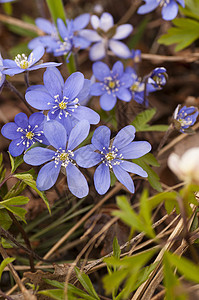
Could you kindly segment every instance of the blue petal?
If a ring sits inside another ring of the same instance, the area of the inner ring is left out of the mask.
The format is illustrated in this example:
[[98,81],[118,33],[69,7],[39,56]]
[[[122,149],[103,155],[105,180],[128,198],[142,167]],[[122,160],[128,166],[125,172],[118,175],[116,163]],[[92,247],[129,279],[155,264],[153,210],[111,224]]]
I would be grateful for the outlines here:
[[118,76],[119,79],[122,75],[124,70],[124,69],[123,65],[121,61],[117,61],[113,66],[112,71],[114,75],[117,74]]
[[43,18],[37,18],[35,21],[35,23],[37,26],[38,27],[46,33],[50,34],[54,32],[55,30],[55,26],[49,21]]
[[17,66],[16,62],[12,60],[8,59],[4,59],[3,62],[3,66],[7,68],[16,68]]
[[47,68],[47,69],[44,73],[43,79],[45,87],[51,96],[53,97],[57,95],[62,96],[62,91],[64,83],[63,79],[60,72],[55,67],[53,68]]
[[68,187],[72,194],[79,198],[83,198],[83,197],[87,196],[89,191],[88,184],[84,176],[79,170],[77,167],[70,163],[69,164],[66,168],[67,179]]
[[78,122],[76,126],[71,130],[70,135],[68,140],[68,144],[67,148],[68,150],[72,150],[76,148],[88,135],[89,134],[90,126],[89,122],[87,120],[83,120],[79,122]]
[[11,69],[3,70],[3,74],[11,76],[15,76],[14,75],[22,73],[26,71],[26,69],[22,69],[19,67],[18,67]]
[[102,155],[96,152],[93,151],[95,151],[95,147],[94,146],[90,144],[90,145],[85,146],[75,151],[75,159],[77,163],[80,167],[89,168],[94,166],[100,162],[102,157]]
[[90,90],[90,95],[99,96],[100,96],[105,93],[104,86],[104,84],[102,83],[97,82],[93,84],[92,83]]
[[78,93],[77,97],[79,100],[80,105],[81,103],[82,102],[87,98],[85,97],[88,97],[90,90],[91,85],[91,81],[87,79],[84,79],[84,83],[83,87],[79,93]]
[[174,19],[177,15],[178,11],[178,4],[175,2],[173,1],[171,2],[165,6],[162,7],[162,18],[165,20],[170,20]]
[[24,156],[24,160],[27,164],[35,166],[38,166],[46,162],[51,160],[55,153],[55,152],[49,149],[41,147],[35,147],[26,152]]
[[79,120],[84,120],[82,119],[89,120],[87,121],[91,124],[98,124],[100,120],[100,117],[98,113],[97,113],[93,110],[87,107],[83,106],[80,106],[76,108],[73,114],[73,117]]
[[85,13],[75,18],[73,22],[74,30],[75,31],[80,31],[78,30],[85,28],[88,24],[90,19],[90,15],[89,13]]
[[137,12],[139,14],[145,14],[152,11],[156,8],[158,7],[159,3],[158,1],[154,0],[145,0],[146,3],[139,8]]
[[49,121],[44,124],[44,134],[51,145],[57,149],[62,148],[60,149],[64,149],[66,148],[67,136],[66,130],[62,124],[54,120],[53,121]]
[[13,122],[11,122],[6,124],[2,127],[1,132],[1,134],[5,137],[12,140],[20,138],[22,134],[21,132],[17,132],[17,130],[19,126],[18,126]]
[[112,94],[108,94],[106,93],[100,97],[100,105],[102,109],[106,111],[110,111],[115,105],[117,100],[116,96]]
[[102,163],[97,168],[94,174],[94,183],[96,191],[101,195],[105,194],[108,190],[110,186],[110,174],[109,167]]
[[134,193],[135,190],[133,181],[130,175],[124,170],[119,166],[121,165],[113,165],[113,171],[117,179],[132,193]]
[[14,120],[17,126],[22,127],[20,128],[25,129],[27,128],[29,123],[28,122],[28,118],[26,114],[21,112],[22,113],[20,113],[16,115]]
[[132,142],[135,136],[135,131],[136,131],[134,126],[130,125],[128,125],[119,131],[114,139],[113,144],[117,149],[120,149],[126,146],[131,142]]
[[185,1],[183,0],[177,0],[178,3],[183,7],[185,7]]
[[119,91],[116,91],[116,96],[121,100],[128,102],[130,101],[132,97],[131,93],[127,88],[121,87],[117,90]]
[[69,98],[70,99],[74,99],[79,94],[82,89],[84,85],[84,76],[83,74],[79,72],[75,72],[70,75],[66,81],[64,87],[63,96],[65,96]]
[[120,79],[121,86],[125,88],[127,88],[131,87],[131,86],[134,82],[134,80],[132,76],[128,76],[130,75],[124,73]]
[[122,154],[123,158],[126,159],[135,159],[140,157],[144,155],[150,151],[151,150],[151,146],[148,142],[144,141],[139,141],[137,142],[133,142],[124,147],[118,151],[118,155],[121,154]]
[[37,181],[36,180],[37,186],[37,188],[41,191],[47,190],[51,188],[55,183],[56,182],[60,171],[61,165],[62,164],[57,165],[56,166],[54,161],[51,162],[47,163],[46,165],[42,167],[38,174]]
[[91,42],[98,42],[102,40],[102,39],[99,34],[95,31],[90,29],[84,29],[80,31],[79,34],[82,37],[86,39]]
[[110,144],[110,139],[111,133],[110,129],[106,126],[100,126],[94,131],[93,136],[91,141],[94,147],[100,151],[103,151],[104,146],[107,150]]
[[57,20],[57,24],[58,30],[60,34],[60,36],[61,36],[63,40],[67,37],[68,37],[68,31],[65,24],[62,19],[58,18]]
[[102,62],[96,62],[92,65],[92,69],[95,77],[100,81],[104,81],[104,78],[110,76],[110,71],[109,66]]
[[[25,148],[25,145],[23,145],[22,141],[23,140],[19,138],[14,140],[10,143],[9,148],[9,150],[10,154],[14,157],[16,157],[22,154]],[[18,144],[20,145],[17,145]]]
[[78,36],[74,36],[73,38],[74,46],[75,48],[84,49],[88,48],[90,46],[91,42],[82,37]]
[[57,67],[61,65],[62,65],[62,63],[48,62],[44,63],[43,63],[32,66],[27,69],[29,71],[36,70],[41,68],[52,67]]
[[[28,103],[33,107],[40,110],[47,110],[51,109],[51,108],[54,104],[54,100],[51,95],[46,92],[37,90],[33,90],[31,91],[30,91],[25,94],[25,98]],[[51,104],[48,104],[49,103]]]
[[39,46],[35,48],[30,54],[28,58],[28,61],[32,61],[32,62],[29,66],[29,68],[40,60],[43,55],[44,55],[45,51],[44,47],[43,46]]
[[44,121],[45,117],[42,113],[38,112],[34,113],[29,117],[29,123],[34,129],[35,125],[39,125],[38,126]]
[[122,164],[121,162],[120,167],[126,171],[131,173],[136,174],[143,177],[148,177],[148,176],[147,172],[143,170],[140,166],[134,163],[127,161],[122,161]]

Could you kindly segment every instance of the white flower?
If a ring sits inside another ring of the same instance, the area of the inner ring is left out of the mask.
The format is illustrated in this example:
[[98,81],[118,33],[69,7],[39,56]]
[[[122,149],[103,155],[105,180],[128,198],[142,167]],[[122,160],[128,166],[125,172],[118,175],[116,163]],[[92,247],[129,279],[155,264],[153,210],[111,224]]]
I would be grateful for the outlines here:
[[199,147],[196,147],[188,149],[180,158],[177,154],[173,153],[169,156],[168,161],[168,165],[171,170],[176,174],[178,178],[186,182],[191,182],[197,184],[199,184]]

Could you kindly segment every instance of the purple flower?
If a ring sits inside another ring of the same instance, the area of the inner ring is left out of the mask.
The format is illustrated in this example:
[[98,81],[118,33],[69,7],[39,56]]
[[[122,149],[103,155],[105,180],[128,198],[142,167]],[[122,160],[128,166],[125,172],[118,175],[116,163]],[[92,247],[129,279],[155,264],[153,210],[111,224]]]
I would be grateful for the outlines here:
[[28,89],[26,93],[25,97],[28,103],[35,108],[41,110],[48,110],[48,117],[50,120],[55,119],[63,124],[68,133],[72,129],[77,122],[84,119],[88,120],[90,124],[96,124],[99,122],[100,118],[96,112],[89,108],[81,105],[81,102],[88,96],[90,88],[90,81],[84,78],[83,74],[79,72],[75,72],[69,76],[65,83],[61,74],[56,68],[48,68],[44,73],[44,86],[40,85],[33,86]]
[[163,7],[162,8],[162,18],[165,20],[170,20],[174,19],[177,15],[178,11],[178,4],[179,4],[184,7],[185,7],[185,5],[184,0],[144,0],[145,2],[145,4],[140,7],[137,12],[139,13],[137,14],[145,14],[150,12],[157,8],[159,6]]
[[[125,69],[125,73],[131,76],[132,80],[133,80],[132,84],[129,89],[129,90],[131,93],[131,98],[133,98],[136,102],[140,104],[144,104],[147,106],[148,106],[148,102],[147,98],[150,92],[156,91],[157,90],[153,85],[146,82],[147,83],[145,83],[143,79],[137,75],[136,71],[131,67],[128,67]],[[146,87],[145,86],[146,84]],[[146,89],[146,92],[145,90]]]
[[43,46],[39,46],[33,50],[28,57],[24,54],[20,55],[19,53],[15,58],[15,60],[5,59],[3,61],[3,67],[7,70],[3,70],[4,74],[12,76],[16,74],[22,73],[26,71],[30,71],[35,70],[42,68],[48,67],[59,66],[62,64],[60,63],[49,62],[45,63],[37,64],[37,63],[41,58],[44,54],[45,50],[44,50]]
[[111,71],[105,63],[101,62],[95,62],[92,67],[94,75],[99,82],[94,83],[91,87],[90,94],[96,96],[100,96],[100,104],[103,110],[109,111],[114,107],[118,98],[121,100],[128,102],[131,100],[131,94],[128,88],[132,85],[133,81],[131,77],[127,74],[125,74],[123,69],[123,65],[120,61],[116,61]]
[[195,123],[199,113],[197,107],[192,106],[188,107],[184,106],[181,108],[181,104],[180,106],[179,104],[175,110],[173,117],[174,121],[174,127],[178,130],[183,133],[186,133],[187,129]]
[[89,46],[91,42],[86,39],[85,38],[80,36],[81,30],[87,26],[89,22],[90,18],[90,14],[86,13],[79,16],[73,20],[66,19],[66,26],[62,19],[58,19],[57,21],[57,25],[59,33],[63,40],[64,41],[58,41],[57,43],[57,47],[54,51],[54,56],[66,55],[66,54],[70,55],[73,50],[76,49],[84,49],[88,47]]
[[6,76],[4,75],[2,71],[3,71],[4,67],[3,66],[3,60],[1,54],[0,55],[0,91],[2,86],[3,86],[5,79]]
[[20,155],[21,154],[31,146],[35,143],[37,142],[45,144],[49,144],[43,133],[43,127],[45,119],[45,116],[41,113],[33,113],[28,119],[27,115],[23,113],[20,113],[15,116],[14,122],[11,122],[4,125],[1,130],[2,135],[7,138],[12,140],[12,141],[9,146],[9,151],[11,155],[15,157]]
[[96,190],[100,194],[105,194],[110,186],[110,171],[113,171],[117,179],[132,193],[134,193],[134,184],[128,172],[132,173],[137,174],[143,177],[147,177],[147,173],[139,166],[127,160],[129,159],[135,159],[140,157],[146,154],[151,150],[151,146],[148,142],[144,141],[132,142],[135,136],[135,128],[131,125],[129,125],[120,130],[112,142],[110,139],[111,132],[109,128],[105,126],[101,126],[96,129],[91,140],[92,144],[83,147],[77,150],[76,155],[76,160],[79,166],[86,168],[89,168],[99,164],[94,174],[94,182]]
[[59,38],[57,30],[55,25],[49,21],[43,18],[37,18],[35,21],[35,23],[39,29],[40,29],[48,35],[46,35],[37,37],[30,41],[28,45],[29,49],[33,49],[41,45],[46,48],[46,52],[49,53],[55,51],[53,50],[57,48],[57,43],[59,40]]
[[89,56],[92,61],[100,60],[106,56],[109,47],[113,53],[117,56],[121,58],[128,58],[132,55],[129,49],[124,43],[118,41],[125,38],[129,36],[133,29],[133,26],[129,24],[124,24],[118,26],[114,25],[114,21],[112,15],[106,12],[99,17],[95,15],[91,16],[91,24],[94,30],[87,29],[80,31],[80,35],[90,41],[95,43],[90,49]]
[[154,86],[156,90],[157,89],[160,89],[166,84],[168,76],[166,72],[166,69],[163,67],[158,67],[153,70],[148,78],[148,83]]
[[72,194],[79,198],[85,197],[88,193],[88,185],[86,179],[77,167],[74,159],[75,151],[73,151],[88,135],[90,127],[88,121],[82,120],[72,129],[68,139],[66,131],[62,124],[56,121],[49,121],[45,123],[44,128],[44,133],[46,137],[55,150],[51,150],[46,148],[38,147],[29,150],[24,156],[24,161],[28,164],[35,166],[43,165],[41,164],[48,162],[47,164],[42,167],[38,174],[37,181],[37,186],[40,191],[51,189],[50,188],[54,185],[57,180],[59,174],[62,166],[66,173],[67,179],[68,187]]

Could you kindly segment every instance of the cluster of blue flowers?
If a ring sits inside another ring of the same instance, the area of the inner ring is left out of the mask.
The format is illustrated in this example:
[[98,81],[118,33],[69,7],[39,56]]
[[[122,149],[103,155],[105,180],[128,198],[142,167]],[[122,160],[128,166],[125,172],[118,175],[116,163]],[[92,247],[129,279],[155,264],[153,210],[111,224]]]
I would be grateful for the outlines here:
[[[16,115],[14,121],[4,125],[1,132],[6,138],[12,140],[9,146],[9,151],[12,156],[16,157],[24,153],[24,161],[28,164],[35,166],[45,165],[40,169],[37,179],[37,186],[39,190],[48,190],[55,184],[61,170],[66,176],[69,190],[77,197],[85,197],[89,191],[87,180],[78,167],[89,168],[97,166],[94,175],[94,184],[97,192],[102,195],[106,193],[110,187],[110,172],[133,194],[135,190],[133,181],[129,173],[136,174],[147,178],[147,173],[139,166],[130,160],[141,157],[151,150],[151,145],[145,141],[133,141],[135,137],[135,127],[129,125],[120,130],[112,140],[110,128],[100,125],[94,132],[90,144],[83,147],[78,147],[88,136],[90,129],[90,125],[97,125],[100,120],[99,114],[90,108],[86,107],[85,104],[91,96],[100,96],[100,105],[103,110],[110,111],[116,105],[117,99],[128,102],[133,99],[140,104],[148,105],[148,94],[160,89],[166,84],[167,78],[166,69],[162,67],[155,68],[150,74],[141,79],[137,73],[137,65],[141,59],[141,54],[139,50],[131,51],[121,40],[129,36],[133,29],[132,25],[126,24],[118,26],[114,25],[113,17],[108,13],[103,13],[100,18],[96,15],[84,14],[72,20],[67,19],[65,24],[62,19],[57,19],[57,27],[47,20],[40,18],[36,20],[37,26],[47,34],[33,39],[29,44],[29,48],[34,50],[27,56],[19,53],[14,60],[0,58],[0,88],[4,84],[6,75],[10,76],[43,68],[47,68],[43,76],[43,85],[28,86],[25,96],[27,104],[40,111],[32,114],[29,118],[23,112]],[[81,72],[74,72],[65,81],[57,67],[62,64],[53,62],[39,63],[45,51],[52,52],[54,56],[65,55],[70,56],[72,52],[90,47],[89,56],[94,63],[92,67],[93,73],[93,81],[86,79]],[[176,111],[174,117],[180,125],[181,132],[195,123],[198,113],[193,107],[185,108]],[[130,58],[134,63],[134,67],[124,67],[122,61],[116,61],[112,68],[100,60],[111,53],[121,58]],[[169,6],[173,15],[176,8],[176,1],[169,1],[159,3],[163,6],[163,18],[167,16]],[[147,12],[150,3],[153,9],[160,4],[151,0],[145,0],[146,4],[139,9],[139,13]],[[93,29],[84,29],[90,21]],[[183,4],[182,0],[178,3]]]

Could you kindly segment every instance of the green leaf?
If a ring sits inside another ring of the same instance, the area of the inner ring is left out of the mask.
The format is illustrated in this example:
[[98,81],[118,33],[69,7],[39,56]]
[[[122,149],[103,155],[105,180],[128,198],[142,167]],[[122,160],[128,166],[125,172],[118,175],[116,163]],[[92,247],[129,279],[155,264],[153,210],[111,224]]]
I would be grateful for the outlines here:
[[151,210],[148,195],[148,191],[145,189],[142,193],[140,200],[140,207],[139,216],[144,219],[143,220],[146,225],[147,228],[150,233],[150,235],[151,237],[155,237],[155,233],[152,227],[152,221]]
[[22,220],[26,223],[25,218],[26,210],[23,208],[14,205],[23,205],[28,203],[29,199],[30,198],[22,196],[18,196],[0,202],[0,209],[5,208],[10,211],[14,214],[16,215]]
[[119,259],[120,257],[121,252],[120,247],[120,245],[118,243],[117,237],[114,237],[113,244],[113,256]]
[[15,185],[11,187],[11,188],[3,198],[5,200],[10,198],[15,197],[21,194],[22,191],[26,188],[26,184],[23,182],[18,181]]
[[137,132],[148,131],[167,131],[169,126],[167,125],[151,125],[147,124],[153,117],[155,115],[156,111],[156,109],[154,108],[150,109],[148,109],[138,114],[135,118],[131,124],[132,125],[135,127]]
[[176,293],[183,290],[179,288],[180,286],[180,282],[172,269],[171,263],[169,261],[167,256],[167,252],[166,251],[163,258],[163,262],[164,284],[166,291],[165,300],[186,300],[187,298],[182,295],[182,297],[179,295]]
[[65,24],[66,19],[65,12],[62,0],[55,0],[57,1],[51,0],[46,0],[46,2],[48,6],[49,10],[55,24],[57,24],[57,19],[59,18],[63,20]]
[[165,254],[167,255],[168,261],[178,269],[179,273],[180,273],[187,279],[196,283],[199,283],[199,267],[189,260],[183,257],[181,257],[175,254],[167,252],[169,253]]
[[[147,172],[148,176],[148,180],[150,184],[153,188],[159,192],[163,191],[161,185],[159,181],[159,177],[156,173],[148,164],[154,165],[155,167],[154,162],[156,161],[154,156],[152,160],[152,154],[147,154],[139,158],[131,160],[137,164],[141,167]],[[159,165],[158,162],[156,166]]]
[[8,230],[12,224],[12,220],[6,210],[7,209],[0,209],[0,227],[1,227],[6,230]]
[[89,277],[89,276],[82,272],[81,272],[76,266],[75,271],[77,275],[77,277],[81,284],[84,288],[89,294],[90,295],[95,299],[100,300],[100,299],[97,294]]
[[15,259],[16,258],[8,257],[4,259],[0,265],[0,280],[1,282],[1,278],[3,271],[8,264],[13,262]]
[[116,197],[117,204],[120,209],[121,210],[117,210],[113,211],[113,215],[116,216],[118,216],[124,223],[128,225],[134,230],[136,229],[139,232],[145,232],[148,236],[153,238],[155,236],[151,226],[139,215],[134,211],[128,202],[125,196],[120,196]]
[[22,155],[15,157],[13,157],[8,151],[9,155],[11,164],[11,173],[15,173],[14,172],[17,168],[17,167],[23,163],[23,155]]
[[46,205],[49,211],[50,214],[51,212],[48,200],[44,193],[44,192],[38,190],[36,186],[36,182],[33,177],[30,173],[19,173],[21,174],[16,174],[13,176],[21,180],[29,186],[34,190],[36,191],[38,195],[42,198]]
[[62,299],[64,300],[64,290],[62,289],[53,289],[49,290],[39,291],[38,294],[41,294],[56,300],[62,300]]
[[191,19],[187,18],[182,18],[178,19],[173,19],[173,24],[177,27],[173,27],[168,30],[168,33],[160,37],[161,38],[157,41],[161,44],[168,45],[174,44],[177,44],[175,51],[179,51],[190,45],[193,42],[199,38],[199,22],[196,20]]
[[[80,289],[76,287],[71,284],[68,284],[67,288],[68,292],[74,296],[77,295],[81,297],[83,298],[81,299],[89,300],[93,300],[97,299],[89,295]],[[53,286],[58,288],[59,289],[65,290],[64,289],[65,284],[64,282],[60,282],[55,280],[43,279],[45,282]],[[76,298],[71,298],[74,299]]]
[[119,269],[115,272],[110,274],[105,275],[103,279],[104,287],[107,293],[110,293],[116,289],[118,289],[121,283],[125,280],[124,289],[126,291],[123,291],[122,296],[123,297],[119,299],[125,299],[127,298],[129,293],[131,293],[134,289],[136,282],[138,282],[143,275],[143,267],[152,257],[155,253],[155,249],[151,249],[146,251],[145,251],[130,257],[124,257],[124,258],[120,260],[114,257],[105,258],[104,261],[108,264],[118,268]]

